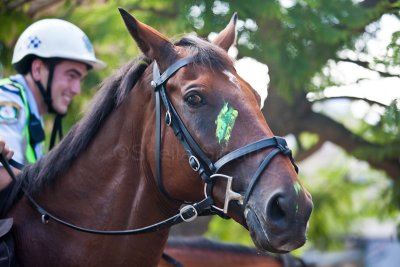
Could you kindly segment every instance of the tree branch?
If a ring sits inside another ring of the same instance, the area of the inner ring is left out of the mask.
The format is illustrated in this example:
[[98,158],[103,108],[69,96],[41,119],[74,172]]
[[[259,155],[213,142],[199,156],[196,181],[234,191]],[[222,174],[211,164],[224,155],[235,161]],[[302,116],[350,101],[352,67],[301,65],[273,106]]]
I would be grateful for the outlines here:
[[325,139],[324,141],[320,139],[319,139],[317,143],[315,145],[308,149],[299,149],[298,153],[294,157],[296,161],[300,161],[304,160],[316,152],[322,147],[325,142]]
[[372,158],[365,158],[356,153],[358,149],[368,147],[377,150],[381,148],[379,145],[373,144],[361,138],[350,131],[341,124],[328,117],[318,113],[311,112],[302,123],[304,130],[317,133],[322,141],[330,141],[341,147],[350,154],[358,159],[367,161],[373,168],[382,169],[393,179],[400,179],[400,164],[399,159],[392,158],[383,160],[379,160]]
[[277,92],[274,88],[270,87],[268,91],[268,97],[262,111],[269,125],[277,135],[287,135],[291,133],[296,135],[301,132],[306,131],[318,134],[321,142],[330,141],[341,147],[350,154],[359,159],[367,161],[372,167],[383,170],[393,179],[400,179],[400,163],[399,158],[393,158],[382,160],[362,157],[357,151],[361,148],[369,147],[378,149],[382,148],[379,145],[373,144],[361,138],[350,131],[341,124],[326,116],[312,111],[312,105],[305,97],[303,93],[294,97],[294,102],[289,105]]
[[376,105],[387,108],[386,107],[388,106],[386,104],[365,98],[356,97],[350,96],[338,96],[334,97],[327,97],[317,98],[312,100],[312,103],[324,101],[334,100],[341,99],[346,99],[354,101],[360,100],[365,102],[369,104],[370,106],[375,105]]
[[358,60],[354,60],[347,58],[337,58],[337,60],[338,60],[355,64],[362,67],[372,71],[376,72],[382,77],[388,78],[393,77],[400,78],[400,75],[398,74],[393,74],[386,72],[379,71],[370,67],[370,62],[366,61]]

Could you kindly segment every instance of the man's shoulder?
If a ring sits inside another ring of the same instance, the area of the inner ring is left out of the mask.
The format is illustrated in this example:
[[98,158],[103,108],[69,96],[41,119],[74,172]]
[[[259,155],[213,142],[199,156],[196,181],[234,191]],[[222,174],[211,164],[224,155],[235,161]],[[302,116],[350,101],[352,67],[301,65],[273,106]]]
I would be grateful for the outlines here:
[[15,81],[10,80],[12,79],[7,78],[5,79],[0,79],[0,90],[4,91],[6,93],[10,93],[19,95],[20,94],[20,90],[22,87],[23,86]]
[[0,82],[0,124],[13,124],[18,122],[21,117],[21,112],[24,106],[24,104],[21,98],[19,85],[16,82],[9,79],[1,79]]

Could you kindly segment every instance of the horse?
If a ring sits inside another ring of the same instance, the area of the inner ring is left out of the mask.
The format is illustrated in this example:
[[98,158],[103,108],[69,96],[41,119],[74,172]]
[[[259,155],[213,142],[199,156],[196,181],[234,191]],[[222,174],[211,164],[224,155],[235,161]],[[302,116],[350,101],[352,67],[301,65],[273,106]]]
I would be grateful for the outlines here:
[[175,238],[169,238],[165,247],[162,259],[159,263],[158,267],[218,267],[222,266],[237,267],[308,267],[303,260],[290,254],[284,254],[262,253],[255,248],[241,245],[221,242],[200,237],[182,238],[173,237]]
[[173,42],[152,27],[140,21],[121,8],[120,13],[126,27],[142,53],[102,83],[86,113],[57,146],[33,165],[26,166],[16,180],[6,216],[14,218],[13,234],[19,266],[158,266],[171,226],[178,223],[189,222],[199,216],[216,215],[233,219],[247,228],[255,244],[260,250],[285,253],[305,244],[307,224],[312,210],[312,199],[298,178],[297,169],[285,140],[280,137],[274,136],[260,110],[260,98],[254,89],[237,74],[232,60],[227,53],[228,48],[235,43],[237,14],[212,42],[190,35]]

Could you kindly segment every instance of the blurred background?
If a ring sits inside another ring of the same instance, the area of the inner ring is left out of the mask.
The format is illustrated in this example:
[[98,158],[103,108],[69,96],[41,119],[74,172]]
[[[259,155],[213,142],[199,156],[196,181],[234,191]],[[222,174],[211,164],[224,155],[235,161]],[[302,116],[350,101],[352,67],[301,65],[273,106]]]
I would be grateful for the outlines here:
[[[227,1],[133,0],[1,0],[0,5],[0,78],[15,73],[11,65],[12,51],[19,35],[31,23],[41,18],[55,17],[69,20],[83,29],[92,41],[98,57],[108,64],[105,70],[90,73],[83,86],[83,96],[76,99],[64,125],[64,133],[84,114],[85,108],[103,80],[120,67],[139,54],[138,49],[125,28],[117,8],[122,7],[141,20],[175,40],[185,33],[194,33],[209,40],[227,24],[234,12],[239,15],[237,46],[229,51],[237,63],[237,71],[256,89],[265,100],[262,111],[274,133],[288,138],[300,168],[301,179],[312,195],[315,207],[310,221],[307,245],[292,253],[308,262],[318,262],[318,266],[399,266],[400,248],[398,241],[400,192],[400,0],[266,0]],[[232,221],[214,217],[172,229],[173,235],[203,235],[207,238],[249,246],[253,244],[245,229]],[[53,120],[48,120],[48,132]]]

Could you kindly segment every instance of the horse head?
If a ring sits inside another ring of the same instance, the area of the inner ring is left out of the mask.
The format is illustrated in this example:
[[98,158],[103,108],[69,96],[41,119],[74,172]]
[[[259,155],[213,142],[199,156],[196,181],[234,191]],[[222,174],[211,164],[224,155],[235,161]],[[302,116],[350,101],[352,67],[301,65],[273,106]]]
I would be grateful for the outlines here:
[[[211,43],[196,37],[186,37],[175,43],[170,41],[156,30],[138,20],[122,9],[119,9],[128,30],[145,56],[152,60],[152,72],[148,71],[147,87],[156,92],[158,99],[155,105],[165,116],[165,123],[159,125],[159,131],[147,132],[145,139],[151,172],[160,190],[173,207],[186,202],[198,202],[204,199],[212,199],[209,212],[218,212],[234,219],[248,229],[256,246],[261,249],[276,252],[288,252],[305,244],[307,224],[312,210],[311,197],[301,183],[297,174],[297,169],[285,140],[274,136],[260,110],[260,98],[256,91],[243,79],[237,73],[226,51],[235,43],[237,15],[234,15],[230,22]],[[156,121],[161,119],[154,115]]]

